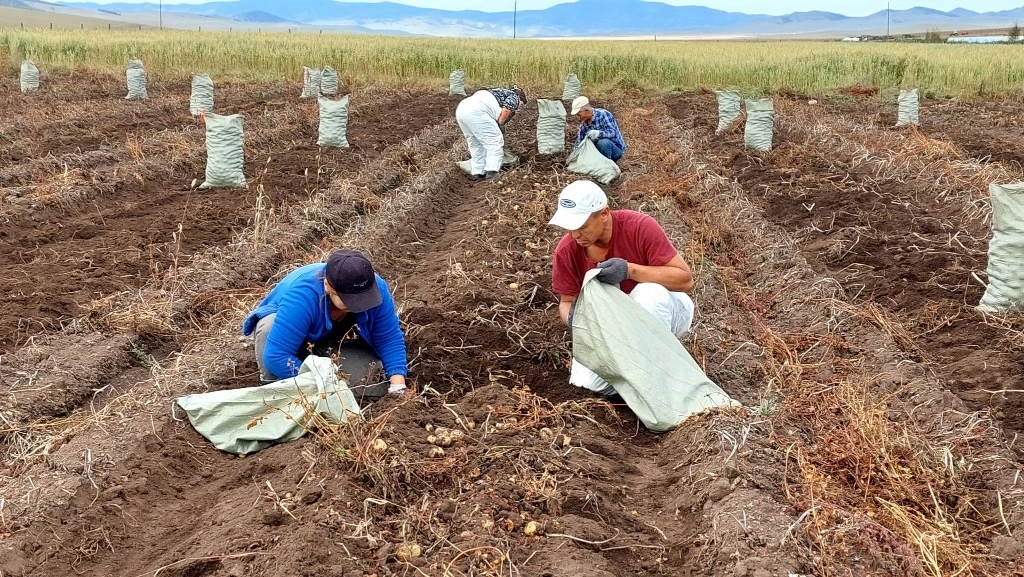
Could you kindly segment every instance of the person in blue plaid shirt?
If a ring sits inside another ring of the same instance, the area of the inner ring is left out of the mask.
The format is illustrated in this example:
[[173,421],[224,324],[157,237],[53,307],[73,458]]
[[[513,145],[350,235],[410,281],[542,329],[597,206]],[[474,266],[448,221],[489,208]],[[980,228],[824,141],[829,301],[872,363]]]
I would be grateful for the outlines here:
[[624,154],[627,148],[620,130],[612,113],[605,109],[592,107],[588,98],[584,96],[580,96],[573,101],[571,114],[579,117],[581,121],[578,135],[575,142],[577,148],[585,138],[593,141],[596,147],[601,154],[613,161],[618,162]]

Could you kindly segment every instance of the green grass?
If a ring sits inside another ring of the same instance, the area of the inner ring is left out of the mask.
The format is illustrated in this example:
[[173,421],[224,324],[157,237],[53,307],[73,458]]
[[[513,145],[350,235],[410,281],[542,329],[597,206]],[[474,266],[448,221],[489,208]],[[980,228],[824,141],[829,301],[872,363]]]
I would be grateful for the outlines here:
[[244,32],[138,31],[36,31],[0,30],[0,59],[18,60],[28,56],[50,72],[84,67],[118,72],[132,56],[141,58],[154,78],[183,78],[199,70],[221,78],[265,80],[299,79],[303,65],[333,65],[346,77],[359,83],[392,85],[410,83],[444,86],[451,69],[465,68],[469,87],[516,82],[539,91],[555,93],[567,72],[576,72],[590,93],[622,87],[665,90],[704,88],[738,88],[751,95],[785,89],[817,96],[851,84],[877,85],[884,90],[915,87],[930,95],[1001,94],[1017,92],[1024,81],[1024,59],[1018,46],[877,43],[697,41],[476,40]]

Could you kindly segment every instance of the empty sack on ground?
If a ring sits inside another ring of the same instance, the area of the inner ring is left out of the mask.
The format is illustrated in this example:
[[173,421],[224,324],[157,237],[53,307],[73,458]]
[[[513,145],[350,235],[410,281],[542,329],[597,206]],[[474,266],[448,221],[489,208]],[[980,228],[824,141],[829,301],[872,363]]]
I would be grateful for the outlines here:
[[465,87],[465,71],[460,69],[452,72],[449,77],[449,95],[454,96],[466,96]]
[[543,100],[538,100],[538,113],[537,130],[538,152],[542,154],[554,154],[563,152],[565,148],[565,136],[567,112],[563,102],[555,100]]
[[303,67],[303,87],[300,98],[316,98],[320,96],[322,70],[318,69]]
[[897,126],[919,125],[919,94],[917,88],[909,91],[905,90],[901,90],[898,99],[898,113]]
[[35,92],[39,87],[39,71],[32,61],[28,60],[23,60],[20,71],[20,87],[22,93]]
[[347,140],[347,127],[350,97],[347,95],[338,100],[322,97],[318,98],[319,108],[319,132],[318,145],[325,147],[348,148],[350,144]]
[[247,186],[244,172],[243,116],[237,114],[226,116],[209,113],[205,114],[207,160],[205,181],[200,188],[224,187],[229,188],[239,188]]
[[1004,185],[991,184],[989,188],[992,207],[993,236],[989,244],[988,275],[988,284],[978,308],[983,311],[993,313],[1017,312],[1024,311],[1024,182]]
[[566,161],[566,167],[570,172],[588,176],[603,184],[608,184],[615,180],[621,173],[619,166],[613,161],[601,154],[593,142],[589,139],[584,139],[581,144],[574,149]]
[[727,130],[740,118],[742,110],[742,98],[740,93],[736,91],[715,91],[718,105],[718,111],[719,119],[716,134],[721,134]]
[[744,137],[744,146],[748,148],[763,152],[768,152],[772,150],[775,113],[773,102],[769,99],[746,100],[747,116]]
[[195,429],[218,449],[231,453],[244,455],[257,452],[274,444],[297,440],[319,424],[338,425],[360,418],[360,409],[347,383],[336,376],[335,367],[330,358],[309,355],[302,363],[297,376],[258,387],[223,390],[185,396],[177,399],[176,403],[184,412]]
[[193,117],[206,113],[214,112],[214,85],[211,77],[207,74],[195,74],[192,79],[190,100],[189,101],[190,112]]
[[144,99],[148,99],[147,82],[146,75],[142,61],[137,59],[133,59],[129,63],[126,71],[126,75],[128,92],[126,99],[133,100]]
[[685,418],[708,408],[737,404],[717,385],[709,379],[672,332],[616,286],[605,284],[594,278],[599,271],[595,269],[588,272],[583,283],[583,289],[576,302],[572,324],[573,358],[607,381],[648,429],[655,432],[666,432],[678,426]]
[[564,84],[562,100],[567,101],[571,101],[580,96],[581,94],[581,84],[576,74],[568,74]]
[[324,68],[321,74],[320,87],[320,94],[328,96],[334,96],[338,94],[339,90],[339,76],[336,70],[329,66]]

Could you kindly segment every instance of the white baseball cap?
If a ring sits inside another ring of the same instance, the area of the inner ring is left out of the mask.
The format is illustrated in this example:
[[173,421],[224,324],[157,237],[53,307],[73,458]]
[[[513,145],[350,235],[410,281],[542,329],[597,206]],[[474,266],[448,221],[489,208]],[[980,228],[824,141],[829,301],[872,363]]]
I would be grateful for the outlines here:
[[573,100],[571,107],[571,115],[575,116],[583,109],[591,104],[589,100],[586,96],[579,96]]
[[592,214],[602,210],[608,206],[607,196],[597,184],[588,180],[579,180],[571,183],[564,188],[559,196],[557,209],[549,224],[572,231],[582,228]]

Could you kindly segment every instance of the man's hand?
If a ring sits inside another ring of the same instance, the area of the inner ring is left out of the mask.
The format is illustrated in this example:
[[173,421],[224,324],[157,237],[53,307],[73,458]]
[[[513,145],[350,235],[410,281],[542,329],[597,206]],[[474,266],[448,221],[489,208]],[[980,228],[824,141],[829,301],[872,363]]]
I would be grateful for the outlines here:
[[401,375],[393,375],[389,380],[389,386],[388,395],[394,395],[403,393],[407,388],[406,378]]
[[600,131],[598,130],[591,130],[587,132],[586,137],[590,140],[595,142],[599,139],[600,135]]
[[612,258],[597,264],[597,268],[601,270],[596,276],[597,280],[609,285],[618,285],[629,278],[629,266],[627,260],[620,258]]

